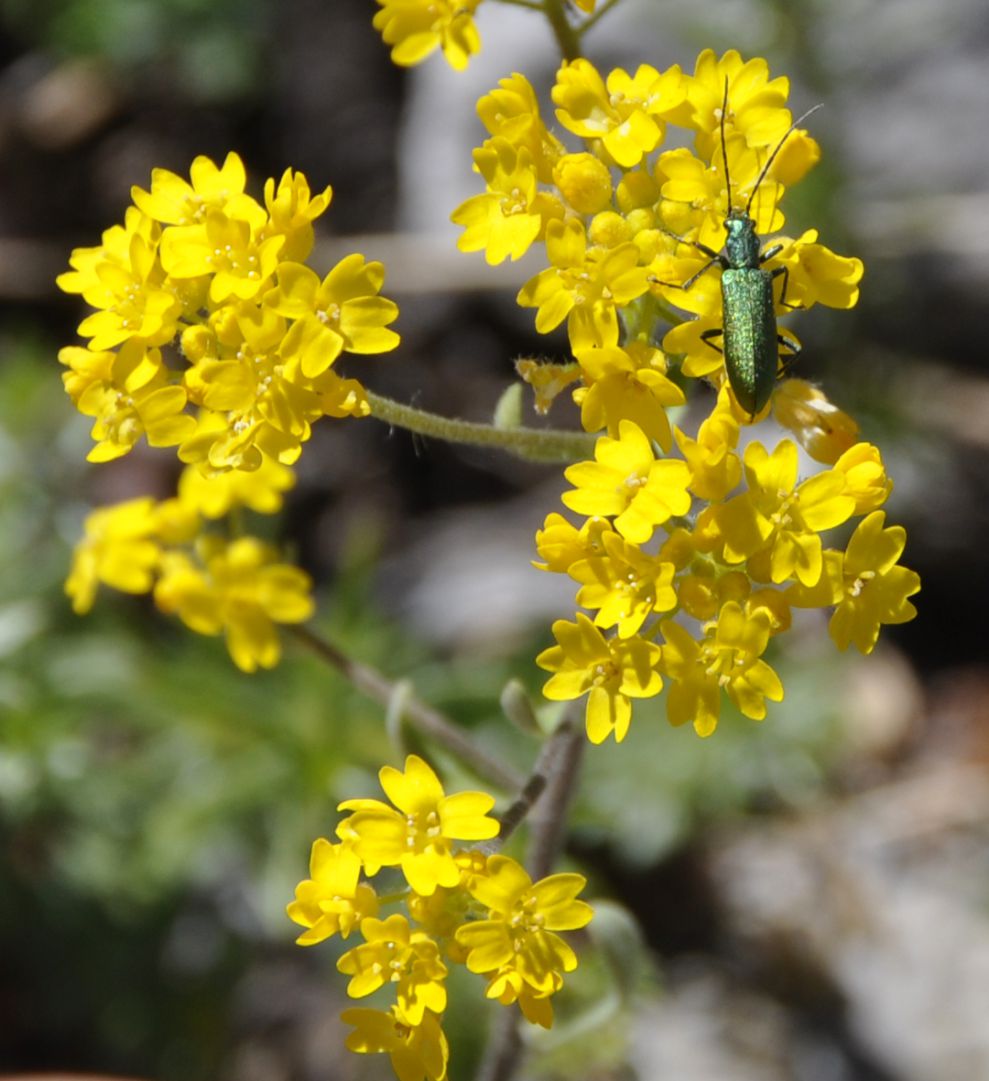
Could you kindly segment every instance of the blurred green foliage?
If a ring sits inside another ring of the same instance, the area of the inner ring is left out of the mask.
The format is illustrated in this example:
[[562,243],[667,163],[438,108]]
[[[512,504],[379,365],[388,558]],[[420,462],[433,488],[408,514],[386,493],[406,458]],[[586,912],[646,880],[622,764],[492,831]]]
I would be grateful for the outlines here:
[[184,94],[195,101],[225,102],[249,95],[258,73],[267,29],[274,8],[265,0],[41,0],[0,0],[0,17],[20,39],[62,56],[98,56],[121,70],[153,82],[172,81],[182,85]]

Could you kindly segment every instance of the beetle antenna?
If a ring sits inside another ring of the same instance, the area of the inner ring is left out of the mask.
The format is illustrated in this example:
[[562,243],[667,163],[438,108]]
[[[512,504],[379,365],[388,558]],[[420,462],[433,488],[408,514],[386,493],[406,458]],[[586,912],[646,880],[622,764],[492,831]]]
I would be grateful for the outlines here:
[[728,216],[730,216],[732,210],[731,193],[731,186],[727,154],[726,139],[726,117],[728,102],[729,79],[726,74],[724,86],[724,95],[722,108],[720,118],[720,131],[723,155],[723,159],[726,183],[726,190],[728,206]]
[[779,141],[763,167],[746,205],[746,215],[748,215],[753,201],[760,186],[781,149],[787,139],[800,124],[816,111],[823,107],[823,104],[819,103],[808,110],[795,120]]

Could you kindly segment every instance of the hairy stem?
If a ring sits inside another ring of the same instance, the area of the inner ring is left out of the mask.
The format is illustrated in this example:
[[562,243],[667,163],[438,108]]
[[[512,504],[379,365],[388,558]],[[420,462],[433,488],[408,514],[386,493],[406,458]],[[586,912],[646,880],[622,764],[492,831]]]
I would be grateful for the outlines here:
[[393,683],[377,670],[352,659],[333,644],[307,627],[296,626],[290,628],[295,637],[315,654],[343,675],[355,688],[387,709],[399,710],[406,721],[423,735],[439,743],[476,772],[481,777],[502,789],[520,790],[526,781],[516,770],[476,744],[465,731],[444,715],[414,696],[406,685]]
[[367,391],[372,415],[385,422],[417,433],[455,443],[496,447],[526,460],[549,463],[570,463],[593,456],[594,437],[582,432],[520,427],[514,428],[497,428],[490,425],[454,419],[421,410]]

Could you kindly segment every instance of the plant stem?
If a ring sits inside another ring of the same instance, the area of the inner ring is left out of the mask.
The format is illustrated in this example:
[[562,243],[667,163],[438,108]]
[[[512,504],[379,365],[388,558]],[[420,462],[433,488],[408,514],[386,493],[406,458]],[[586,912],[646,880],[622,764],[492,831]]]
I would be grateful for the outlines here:
[[542,3],[538,0],[500,0],[500,2],[514,6],[518,6],[541,12],[543,9]]
[[441,713],[414,696],[408,689],[393,683],[377,670],[352,659],[330,642],[306,626],[294,626],[289,629],[301,643],[347,678],[356,689],[386,708],[394,708],[397,701],[405,719],[422,734],[441,744],[483,778],[502,789],[520,790],[526,781],[515,769],[477,745],[466,732]]
[[497,428],[490,425],[449,418],[412,407],[367,391],[372,415],[385,422],[420,434],[462,444],[497,447],[526,460],[549,463],[569,463],[592,457],[595,437],[582,432],[551,429],[513,428]]
[[565,0],[543,0],[543,11],[550,24],[564,60],[572,61],[580,57],[580,35],[568,19],[565,7]]
[[552,750],[552,757],[548,764],[546,786],[530,814],[531,832],[527,868],[534,881],[549,875],[566,837],[567,815],[576,785],[586,741],[583,724],[576,719],[574,706],[558,727],[559,738]]
[[544,743],[531,773],[514,801],[501,816],[501,829],[498,836],[499,845],[503,844],[521,824],[542,795],[551,776],[555,774],[557,762],[572,740],[575,722],[568,716],[563,718]]
[[605,2],[579,26],[578,30],[581,35],[585,33],[592,27],[610,10],[618,4],[621,0],[605,0]]
[[[501,841],[522,819],[529,808],[533,809],[527,869],[536,882],[550,873],[565,837],[568,808],[572,797],[586,740],[572,706],[543,747],[532,774],[516,801],[502,817]],[[516,1010],[510,1009],[497,1019],[475,1081],[512,1081],[521,1059],[523,1048]],[[519,812],[516,807],[539,776],[541,792]]]

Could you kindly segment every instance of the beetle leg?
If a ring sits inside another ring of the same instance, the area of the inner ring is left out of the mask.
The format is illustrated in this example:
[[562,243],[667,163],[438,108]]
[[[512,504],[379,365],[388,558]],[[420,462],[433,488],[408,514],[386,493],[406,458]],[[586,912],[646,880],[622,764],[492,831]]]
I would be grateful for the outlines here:
[[711,339],[717,337],[723,337],[723,328],[713,327],[702,332],[699,339],[718,353],[723,355],[724,351],[721,347],[715,345]]
[[803,310],[805,305],[788,303],[785,298],[789,279],[789,268],[785,266],[781,266],[773,269],[770,273],[773,279],[782,275],[783,282],[779,301],[780,305],[791,310]]
[[649,278],[650,284],[663,286],[680,289],[685,291],[689,290],[698,279],[715,265],[720,263],[724,267],[722,257],[719,253],[714,253],[711,259],[699,270],[683,283],[679,283],[665,282],[655,278]]
[[784,377],[788,372],[802,352],[802,346],[795,341],[788,338],[781,333],[777,333],[777,340],[779,345],[786,348],[788,352],[780,356],[780,366],[778,378]]

